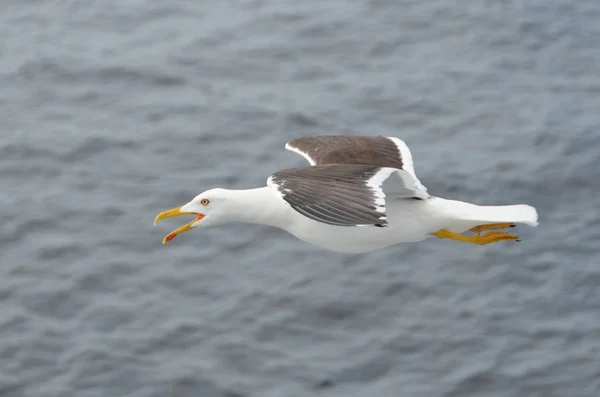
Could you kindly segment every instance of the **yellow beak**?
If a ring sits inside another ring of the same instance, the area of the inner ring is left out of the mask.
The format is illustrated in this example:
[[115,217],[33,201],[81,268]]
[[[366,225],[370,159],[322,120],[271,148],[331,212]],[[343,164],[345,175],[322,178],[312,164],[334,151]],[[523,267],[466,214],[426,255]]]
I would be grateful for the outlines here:
[[161,220],[174,217],[189,215],[195,215],[196,219],[166,235],[162,242],[164,244],[174,239],[177,235],[185,232],[191,229],[191,225],[195,222],[203,218],[205,216],[202,214],[190,212],[181,212],[179,211],[181,207],[177,207],[163,212],[157,215],[154,221],[154,225]]

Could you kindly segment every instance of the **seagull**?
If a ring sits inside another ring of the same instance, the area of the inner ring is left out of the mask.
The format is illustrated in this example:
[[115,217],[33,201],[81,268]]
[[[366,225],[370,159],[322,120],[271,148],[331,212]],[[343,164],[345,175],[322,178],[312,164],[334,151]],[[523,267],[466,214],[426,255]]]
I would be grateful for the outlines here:
[[364,253],[389,247],[397,244],[422,241],[434,237],[481,245],[504,241],[520,241],[519,237],[501,230],[523,224],[534,227],[538,225],[538,214],[534,207],[524,204],[493,206],[484,206],[432,196],[416,176],[411,152],[404,141],[396,137],[374,136],[339,136],[325,135],[300,137],[292,140],[285,145],[285,149],[304,157],[310,165],[277,171],[268,177],[265,187],[237,190],[215,188],[203,192],[184,205],[162,212],[156,216],[154,224],[166,218],[193,215],[195,219],[170,233],[163,239],[163,244],[190,230],[232,222],[241,222],[265,225],[281,229],[303,241],[331,251],[342,253]]

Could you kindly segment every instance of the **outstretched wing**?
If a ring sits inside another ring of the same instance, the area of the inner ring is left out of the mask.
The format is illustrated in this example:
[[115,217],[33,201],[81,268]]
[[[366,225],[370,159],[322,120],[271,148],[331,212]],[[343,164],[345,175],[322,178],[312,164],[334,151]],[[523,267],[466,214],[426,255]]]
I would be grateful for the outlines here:
[[413,191],[414,197],[424,199],[429,197],[426,187],[422,185],[415,173],[412,155],[404,141],[394,137],[372,136],[308,136],[294,139],[286,144],[285,148],[304,157],[313,166],[336,164],[357,164],[396,168],[398,176],[403,180],[406,188]]
[[295,210],[311,219],[331,225],[344,226],[364,226],[371,225],[383,227],[387,226],[386,205],[390,198],[399,197],[405,197],[403,181],[396,174],[396,168],[357,164],[332,164],[328,165],[295,168],[279,171],[270,176],[267,181],[267,185],[277,190],[285,201]]

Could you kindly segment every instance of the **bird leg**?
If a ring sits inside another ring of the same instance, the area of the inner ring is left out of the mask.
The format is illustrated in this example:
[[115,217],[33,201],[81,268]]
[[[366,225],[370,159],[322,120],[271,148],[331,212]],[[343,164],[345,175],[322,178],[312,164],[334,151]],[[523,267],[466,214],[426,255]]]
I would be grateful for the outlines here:
[[444,239],[444,238],[449,239],[466,242],[478,245],[484,245],[500,241],[511,240],[516,241],[520,241],[518,236],[514,235],[504,232],[489,232],[483,235],[479,234],[472,236],[467,236],[460,234],[451,232],[445,229],[444,229],[432,234],[439,238]]
[[475,233],[480,233],[483,231],[499,229],[507,228],[511,228],[516,226],[516,224],[512,223],[499,223],[495,224],[487,224],[474,227],[468,230]]

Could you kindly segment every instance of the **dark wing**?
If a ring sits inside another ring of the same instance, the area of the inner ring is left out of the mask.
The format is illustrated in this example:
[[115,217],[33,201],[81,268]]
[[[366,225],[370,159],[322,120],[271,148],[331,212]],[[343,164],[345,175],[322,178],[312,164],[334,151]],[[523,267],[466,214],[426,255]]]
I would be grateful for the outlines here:
[[294,139],[286,144],[285,148],[302,156],[313,166],[336,164],[357,164],[396,168],[399,177],[405,181],[405,185],[412,190],[415,198],[428,198],[427,189],[421,183],[415,174],[412,155],[407,145],[400,138],[377,136],[308,136]]
[[392,196],[401,195],[403,186],[400,178],[396,177],[395,168],[353,164],[334,164],[325,166],[302,167],[279,171],[270,176],[267,181],[267,185],[276,189],[287,203],[296,211],[314,220],[331,225],[344,226],[360,226],[373,225],[382,227],[387,226],[386,209],[386,190]]

